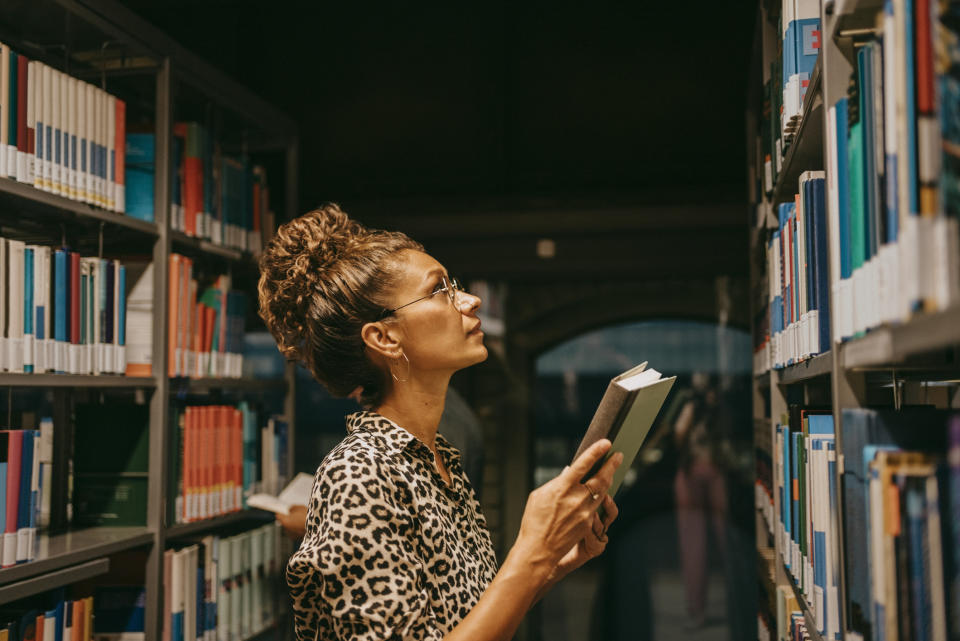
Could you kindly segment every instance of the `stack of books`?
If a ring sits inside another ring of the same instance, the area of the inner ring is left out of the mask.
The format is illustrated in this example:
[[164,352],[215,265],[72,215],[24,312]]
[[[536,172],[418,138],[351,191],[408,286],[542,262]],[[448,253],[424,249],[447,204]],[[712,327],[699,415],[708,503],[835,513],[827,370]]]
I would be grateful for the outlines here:
[[0,175],[70,199],[121,213],[125,211],[125,153],[126,109],[124,101],[100,89],[16,52],[0,43],[0,112],[3,116],[0,126]]
[[[238,378],[242,376],[243,362],[242,354],[247,298],[246,292],[231,289],[230,275],[219,275],[201,280],[195,272],[193,259],[177,254],[171,254],[170,258],[168,354],[169,376],[198,378],[211,377]],[[201,282],[210,283],[201,290]]]
[[278,581],[281,572],[280,529],[277,523],[270,524],[230,537],[207,536],[176,550],[171,549],[164,552],[164,589],[163,638],[172,641],[240,641],[262,632],[277,621]]
[[37,532],[42,520],[41,513],[45,505],[45,514],[49,516],[49,472],[52,461],[52,422],[46,419],[41,423],[42,431],[30,429],[0,430],[0,562],[4,568],[33,560],[36,556]]
[[122,374],[127,370],[126,349],[126,267],[118,260],[82,256],[70,249],[26,244],[22,241],[0,238],[0,366],[4,371],[21,373]]
[[795,195],[794,202],[780,204],[778,208],[778,229],[773,232],[767,245],[767,264],[769,293],[768,302],[770,341],[770,365],[777,369],[807,359],[830,348],[830,326],[828,274],[827,220],[824,185],[824,171],[809,171],[802,174],[799,181],[799,193]]
[[960,122],[955,108],[960,98],[960,73],[952,62],[958,55],[956,10],[952,4],[918,0],[886,1],[880,32],[857,49],[847,95],[828,108],[826,155],[831,182],[828,187],[831,216],[833,282],[836,340],[848,339],[882,323],[907,320],[914,312],[939,310],[960,303],[960,188]]
[[286,451],[287,423],[281,419],[272,416],[264,427],[258,426],[258,415],[245,400],[236,406],[220,405],[175,405],[171,410],[174,441],[171,451],[170,506],[169,523],[188,523],[244,509],[246,497],[259,492],[276,493],[288,481],[287,462],[282,453]]
[[94,630],[94,597],[73,599],[58,599],[52,603],[47,604],[53,607],[40,609],[34,608],[26,608],[12,616],[15,612],[5,612],[0,618],[0,641],[92,641]]
[[758,176],[758,190],[770,195],[782,169],[782,161],[788,147],[793,141],[799,127],[806,90],[820,50],[820,8],[818,0],[781,0],[781,28],[777,42],[770,44],[777,49],[765,78],[763,97],[761,132],[761,156],[764,162],[763,177]]
[[773,426],[773,483],[779,509],[776,520],[776,532],[782,557],[781,561],[812,610],[819,633],[832,637],[840,631],[839,562],[838,545],[835,430],[832,414],[827,410],[817,410],[791,406],[789,416]]
[[196,122],[180,122],[174,126],[173,151],[176,173],[171,196],[171,225],[174,230],[221,245],[249,251],[259,251],[274,226],[274,215],[270,207],[266,173],[263,167],[252,165],[246,157],[236,158],[223,154],[208,129]]
[[958,554],[960,547],[960,524],[957,519],[960,496],[960,414],[920,407],[897,410],[846,409],[842,416],[844,457],[843,484],[844,493],[845,547],[849,628],[880,641],[893,638],[953,638],[957,633],[960,580]]

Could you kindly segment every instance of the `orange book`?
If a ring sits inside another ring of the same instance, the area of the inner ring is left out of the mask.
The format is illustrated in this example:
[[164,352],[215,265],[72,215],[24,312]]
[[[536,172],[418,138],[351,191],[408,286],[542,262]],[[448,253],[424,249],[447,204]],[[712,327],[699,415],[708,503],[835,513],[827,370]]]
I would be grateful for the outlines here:
[[192,278],[192,259],[182,256],[180,257],[181,265],[178,291],[177,342],[177,354],[178,358],[177,369],[177,374],[181,376],[187,375],[186,364],[186,354],[188,345],[187,338],[190,310],[189,304],[190,282]]
[[177,305],[179,298],[178,293],[180,265],[180,255],[171,253],[169,257],[168,305],[168,376],[173,377],[177,375],[176,367],[178,314]]
[[182,474],[183,478],[184,512],[183,519],[184,523],[194,521],[194,511],[193,460],[195,447],[194,440],[194,420],[195,406],[186,406],[184,416],[184,440]]
[[232,452],[233,454],[233,479],[234,501],[235,509],[242,509],[243,505],[243,412],[237,408],[232,408],[234,421],[232,434],[234,439]]
[[85,608],[85,603],[81,598],[73,601],[72,605],[73,607],[73,627],[71,639],[80,640],[85,638],[85,625],[86,621],[84,612]]

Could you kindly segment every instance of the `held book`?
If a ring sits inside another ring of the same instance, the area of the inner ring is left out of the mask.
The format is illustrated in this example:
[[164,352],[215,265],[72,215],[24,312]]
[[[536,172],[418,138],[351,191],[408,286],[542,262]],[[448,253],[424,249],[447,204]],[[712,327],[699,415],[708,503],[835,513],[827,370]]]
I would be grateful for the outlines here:
[[578,457],[596,441],[607,437],[612,443],[612,447],[584,478],[592,477],[606,460],[616,452],[623,453],[623,461],[615,473],[608,494],[613,498],[622,483],[626,473],[630,468],[673,384],[676,377],[665,378],[656,370],[647,368],[645,362],[612,379],[598,407],[574,458]]
[[262,493],[254,494],[247,499],[247,506],[281,514],[288,514],[291,507],[297,505],[308,505],[312,489],[314,477],[306,473],[300,473],[290,482],[278,496]]

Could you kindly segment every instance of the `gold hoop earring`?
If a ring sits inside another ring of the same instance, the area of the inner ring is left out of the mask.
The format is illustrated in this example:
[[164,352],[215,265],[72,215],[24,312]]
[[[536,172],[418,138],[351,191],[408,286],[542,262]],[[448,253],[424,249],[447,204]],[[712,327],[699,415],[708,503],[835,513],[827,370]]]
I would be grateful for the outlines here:
[[[406,362],[407,373],[405,377],[401,379],[393,372],[393,368],[390,368],[391,374],[394,380],[401,383],[409,381],[410,369],[410,362],[408,358],[402,351],[401,355]],[[397,360],[399,361],[399,357]]]

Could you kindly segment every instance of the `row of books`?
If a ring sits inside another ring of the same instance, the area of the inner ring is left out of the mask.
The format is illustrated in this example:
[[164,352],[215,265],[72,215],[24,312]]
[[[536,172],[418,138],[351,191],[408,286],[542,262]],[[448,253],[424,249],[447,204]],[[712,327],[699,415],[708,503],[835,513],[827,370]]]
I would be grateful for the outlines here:
[[133,279],[128,283],[128,267],[118,260],[82,256],[70,249],[27,244],[17,240],[0,238],[0,370],[17,373],[115,374],[150,375],[150,329],[138,315],[133,318],[132,354],[127,349],[127,296],[132,292],[139,301],[142,287],[152,288],[152,271],[144,276],[147,263],[136,263],[132,268]]
[[780,368],[806,359],[830,348],[829,284],[827,245],[827,219],[824,186],[824,171],[808,171],[800,175],[798,192],[793,202],[780,204],[778,208],[778,229],[773,232],[767,246],[767,266],[769,293],[768,302],[770,341],[769,355],[771,367]]
[[779,585],[776,590],[776,641],[809,641],[811,637],[802,609],[792,590],[789,586]]
[[0,621],[0,641],[93,641],[94,613],[94,597],[75,599],[57,599],[50,609],[25,608],[23,612],[5,612]]
[[[173,253],[170,257],[168,348],[169,376],[239,378],[242,374],[243,360],[242,356],[247,297],[243,291],[231,289],[230,275],[218,275],[213,278],[203,278],[196,272],[192,258]],[[200,283],[210,283],[206,287]]]
[[287,423],[280,418],[270,417],[264,426],[258,426],[258,414],[245,400],[235,405],[176,405],[171,409],[174,443],[171,449],[170,504],[169,523],[184,523],[200,520],[244,509],[246,497],[259,492],[276,493],[286,483],[288,474],[286,457]]
[[33,560],[36,556],[38,528],[45,525],[44,520],[48,521],[50,506],[50,476],[53,454],[53,432],[51,419],[44,419],[39,429],[0,430],[0,563],[4,568]]
[[770,66],[765,70],[758,153],[763,160],[763,175],[756,177],[758,191],[770,194],[782,168],[782,160],[787,148],[792,142],[799,126],[802,106],[813,69],[820,50],[820,8],[818,0],[783,0],[768,6],[773,12],[766,17],[771,20],[776,20],[778,25],[776,42],[765,43],[764,59],[770,60]]
[[125,168],[126,107],[124,102],[105,91],[11,50],[9,46],[0,44],[0,176],[12,178],[42,190],[117,212],[125,212]]
[[278,616],[279,579],[282,565],[280,547],[281,535],[278,523],[271,523],[249,531],[229,537],[206,536],[179,549],[165,551],[163,560],[164,584],[164,607],[162,623],[162,641],[239,641],[261,632],[274,624]]
[[875,641],[914,639],[944,640],[956,638],[960,631],[960,515],[960,414],[923,407],[895,410],[844,409],[842,416],[844,459],[843,481],[845,534],[845,562],[849,619],[847,628]]
[[174,230],[219,244],[244,250],[259,251],[274,227],[274,215],[270,207],[266,172],[263,167],[252,165],[246,157],[235,158],[222,153],[209,130],[198,122],[181,122],[174,125],[172,148],[175,173],[171,203],[171,225]]
[[840,638],[839,548],[837,516],[836,455],[834,420],[829,410],[813,410],[791,405],[788,417],[774,425],[772,431],[772,480],[776,521],[775,535],[782,562],[797,587],[810,605],[818,632],[829,638]]
[[885,3],[876,37],[863,43],[857,50],[847,95],[828,108],[827,131],[828,195],[831,213],[831,236],[837,239],[831,250],[837,340],[853,337],[881,323],[908,319],[913,312],[938,310],[960,303],[960,116],[955,109],[960,97],[960,66],[950,62],[960,56],[956,3],[940,3],[929,0],[891,0]]

